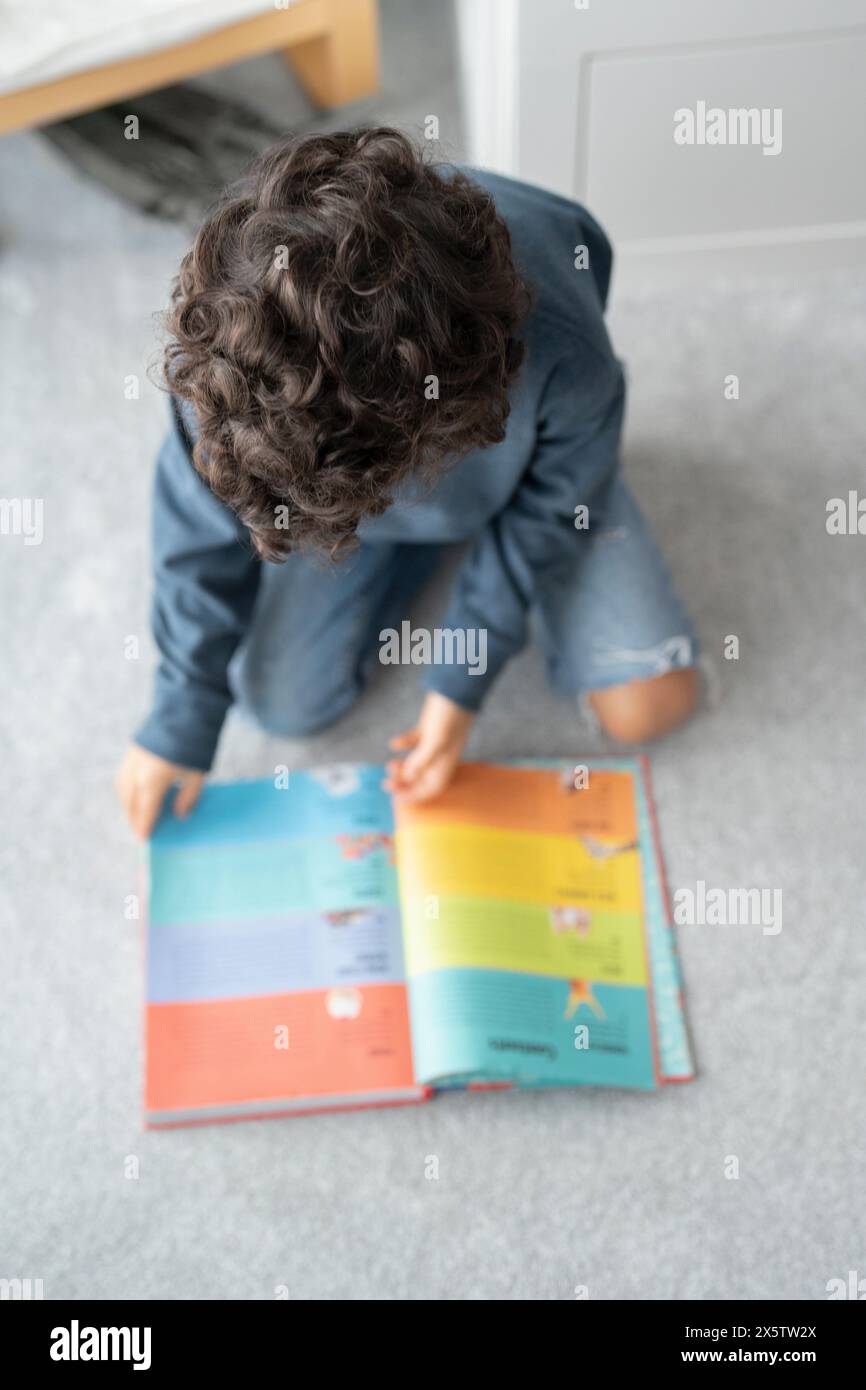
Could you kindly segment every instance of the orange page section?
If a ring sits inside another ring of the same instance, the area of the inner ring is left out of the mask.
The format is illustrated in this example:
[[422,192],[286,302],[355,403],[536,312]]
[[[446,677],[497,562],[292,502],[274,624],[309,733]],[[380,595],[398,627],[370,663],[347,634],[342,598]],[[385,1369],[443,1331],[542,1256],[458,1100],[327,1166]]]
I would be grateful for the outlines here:
[[237,999],[147,1006],[148,1064],[146,1107],[149,1112],[194,1109],[221,1104],[350,1093],[365,1093],[414,1085],[406,987],[402,984],[386,984]]
[[476,824],[493,828],[542,834],[577,836],[601,844],[615,844],[621,848],[636,844],[638,838],[633,780],[629,772],[589,769],[588,785],[574,789],[573,770],[564,764],[562,770],[512,768],[478,763],[463,763],[446,791],[430,803],[394,803],[398,831],[441,824]]

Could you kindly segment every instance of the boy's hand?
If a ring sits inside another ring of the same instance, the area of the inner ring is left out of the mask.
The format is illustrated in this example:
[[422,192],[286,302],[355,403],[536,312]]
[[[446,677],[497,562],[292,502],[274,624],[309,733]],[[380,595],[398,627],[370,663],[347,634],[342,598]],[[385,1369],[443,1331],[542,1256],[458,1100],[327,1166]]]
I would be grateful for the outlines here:
[[134,744],[128,750],[116,778],[117,791],[132,829],[139,838],[147,840],[158,818],[167,792],[176,782],[180,785],[173,807],[175,815],[183,817],[192,809],[199,797],[205,777],[204,773],[171,763]]
[[428,800],[440,794],[450,782],[459,761],[475,715],[438,693],[431,693],[426,696],[417,725],[412,729],[391,739],[389,745],[393,750],[407,753],[403,759],[388,761],[384,789],[399,799],[414,801]]

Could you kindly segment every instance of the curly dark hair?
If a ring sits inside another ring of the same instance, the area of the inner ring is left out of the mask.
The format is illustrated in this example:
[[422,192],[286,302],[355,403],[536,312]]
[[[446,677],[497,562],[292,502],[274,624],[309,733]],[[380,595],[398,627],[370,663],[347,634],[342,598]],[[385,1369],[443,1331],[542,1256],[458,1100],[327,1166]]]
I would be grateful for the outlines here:
[[241,518],[262,558],[278,561],[302,544],[333,555],[352,543],[360,520],[385,511],[397,485],[411,473],[431,477],[467,452],[502,440],[509,409],[508,391],[524,356],[517,333],[531,297],[513,262],[510,235],[489,193],[453,167],[436,167],[398,130],[383,127],[287,138],[265,151],[210,211],[182,262],[167,317],[166,380],[171,392],[192,404],[199,427],[193,462],[213,492]]

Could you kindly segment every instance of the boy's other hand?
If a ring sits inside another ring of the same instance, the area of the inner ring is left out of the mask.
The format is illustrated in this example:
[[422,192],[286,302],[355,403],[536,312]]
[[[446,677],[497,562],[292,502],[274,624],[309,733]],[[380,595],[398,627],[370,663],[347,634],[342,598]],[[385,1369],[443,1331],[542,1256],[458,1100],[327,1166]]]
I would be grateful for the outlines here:
[[198,800],[205,777],[204,773],[168,762],[133,743],[128,750],[115,780],[119,797],[132,829],[139,838],[148,839],[160,814],[166,794],[173,785],[180,784],[173,805],[174,815],[185,817]]
[[424,801],[439,795],[448,785],[460,760],[464,745],[475,715],[438,693],[431,693],[426,696],[418,722],[415,727],[391,739],[388,744],[392,750],[406,754],[402,759],[389,761],[384,789],[399,799],[411,801]]

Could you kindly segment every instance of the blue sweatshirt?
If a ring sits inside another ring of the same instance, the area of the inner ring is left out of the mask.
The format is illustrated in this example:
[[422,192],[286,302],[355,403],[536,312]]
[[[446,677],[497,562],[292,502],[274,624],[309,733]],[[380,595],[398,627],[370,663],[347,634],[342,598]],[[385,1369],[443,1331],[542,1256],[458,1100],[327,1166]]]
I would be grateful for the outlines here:
[[[484,675],[454,664],[429,667],[426,686],[476,711],[503,665],[526,643],[527,613],[537,586],[573,565],[587,532],[575,528],[575,507],[587,505],[616,468],[624,407],[624,377],[610,345],[603,318],[611,267],[611,250],[603,231],[581,206],[549,192],[475,169],[465,171],[491,193],[511,232],[516,265],[533,290],[535,304],[521,331],[528,350],[513,392],[504,441],[468,455],[430,491],[409,480],[383,515],[363,521],[358,533],[361,542],[473,543],[456,579],[443,627],[487,630],[487,667]],[[160,655],[152,712],[136,735],[138,744],[173,762],[205,771],[211,765],[223,720],[233,700],[226,673],[232,656],[249,628],[263,561],[254,556],[245,527],[210,491],[191,465],[189,436],[175,402],[175,426],[183,447],[164,447],[157,466],[153,515],[154,594],[153,629]]]

